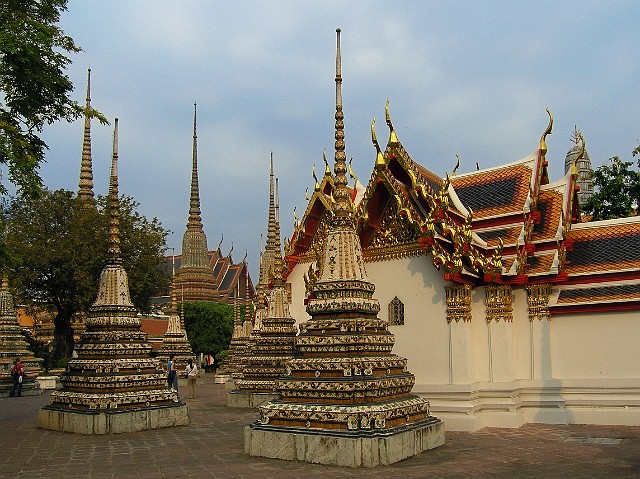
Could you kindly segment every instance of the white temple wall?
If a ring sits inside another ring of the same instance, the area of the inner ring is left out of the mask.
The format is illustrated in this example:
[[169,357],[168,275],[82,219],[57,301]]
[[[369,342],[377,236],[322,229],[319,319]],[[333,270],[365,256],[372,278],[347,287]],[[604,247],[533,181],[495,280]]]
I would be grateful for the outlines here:
[[392,260],[366,263],[368,277],[376,286],[375,297],[379,300],[381,307],[379,318],[389,320],[388,305],[396,296],[404,303],[404,325],[390,326],[389,330],[395,337],[394,353],[407,358],[409,371],[415,375],[416,384],[431,383],[449,383],[449,329],[446,319],[446,302],[441,273],[432,266],[431,261],[422,256]]
[[614,312],[554,316],[551,321],[552,337],[551,360],[553,364],[554,377],[571,379],[626,378],[640,378],[640,314],[620,311]]
[[[527,422],[548,423],[580,423],[640,425],[640,316],[637,311],[556,316],[551,319],[529,321],[526,287],[513,287],[513,321],[486,322],[485,289],[478,286],[471,291],[472,321],[447,323],[445,285],[441,272],[434,268],[429,257],[418,257],[366,263],[368,277],[376,286],[375,296],[381,304],[380,319],[389,320],[388,305],[396,295],[404,304],[404,325],[388,327],[395,336],[394,353],[408,359],[408,368],[416,377],[413,392],[429,399],[433,414],[446,422],[446,429],[471,431],[486,427],[518,427]],[[308,269],[309,263],[297,265],[289,276],[292,296],[291,313],[298,323],[308,319],[304,304],[305,293],[303,276]]]

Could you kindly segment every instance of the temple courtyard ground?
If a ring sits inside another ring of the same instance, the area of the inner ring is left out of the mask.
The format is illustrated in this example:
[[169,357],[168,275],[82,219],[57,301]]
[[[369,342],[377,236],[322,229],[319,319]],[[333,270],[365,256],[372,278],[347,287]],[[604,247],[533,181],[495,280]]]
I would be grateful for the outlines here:
[[200,386],[198,399],[186,400],[190,408],[191,424],[186,426],[109,436],[85,436],[39,429],[36,425],[37,411],[48,402],[48,393],[30,397],[0,399],[0,477],[13,478],[225,478],[258,479],[323,478],[510,478],[640,478],[640,427],[573,425],[568,426],[534,425],[529,424],[517,429],[486,428],[475,433],[446,432],[446,445],[390,466],[367,469],[353,469],[248,457],[243,452],[243,428],[257,418],[257,411],[225,407],[225,385],[215,384],[209,374],[205,382]]

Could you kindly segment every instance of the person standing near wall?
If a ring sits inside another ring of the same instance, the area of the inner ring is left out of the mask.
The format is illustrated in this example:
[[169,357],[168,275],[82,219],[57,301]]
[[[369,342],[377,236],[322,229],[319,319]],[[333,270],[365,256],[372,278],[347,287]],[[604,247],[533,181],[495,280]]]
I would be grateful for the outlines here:
[[196,389],[198,374],[198,370],[197,366],[193,363],[192,359],[188,359],[188,364],[185,369],[187,376],[189,388],[189,399],[196,399]]
[[168,377],[167,377],[169,389],[175,390],[177,393],[178,389],[178,380],[177,371],[174,360],[174,356],[175,355],[171,354],[168,361],[167,365]]
[[10,392],[10,397],[22,397],[22,387],[24,376],[24,369],[21,362],[19,356],[16,360],[14,365],[11,370],[11,374],[13,379],[13,386]]

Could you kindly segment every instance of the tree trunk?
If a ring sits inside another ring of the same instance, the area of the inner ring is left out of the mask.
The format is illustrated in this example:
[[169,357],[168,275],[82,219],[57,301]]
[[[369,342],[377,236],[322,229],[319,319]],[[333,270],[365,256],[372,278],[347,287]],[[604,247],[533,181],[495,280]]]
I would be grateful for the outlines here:
[[54,335],[54,357],[56,361],[67,357],[71,357],[74,345],[73,329],[71,323],[72,312],[58,309],[57,315],[54,321],[55,328]]

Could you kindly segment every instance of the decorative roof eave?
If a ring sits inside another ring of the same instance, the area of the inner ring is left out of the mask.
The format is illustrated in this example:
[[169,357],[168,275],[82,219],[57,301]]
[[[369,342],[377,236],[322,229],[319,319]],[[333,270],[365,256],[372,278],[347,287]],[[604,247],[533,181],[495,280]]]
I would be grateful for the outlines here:
[[[575,285],[562,285],[554,289],[549,301],[550,314],[556,315],[574,313],[626,310],[640,309],[640,291],[637,280],[625,280],[623,281],[609,281],[596,283]],[[561,302],[560,298],[563,292],[583,292],[588,294],[582,297],[567,298]]]

